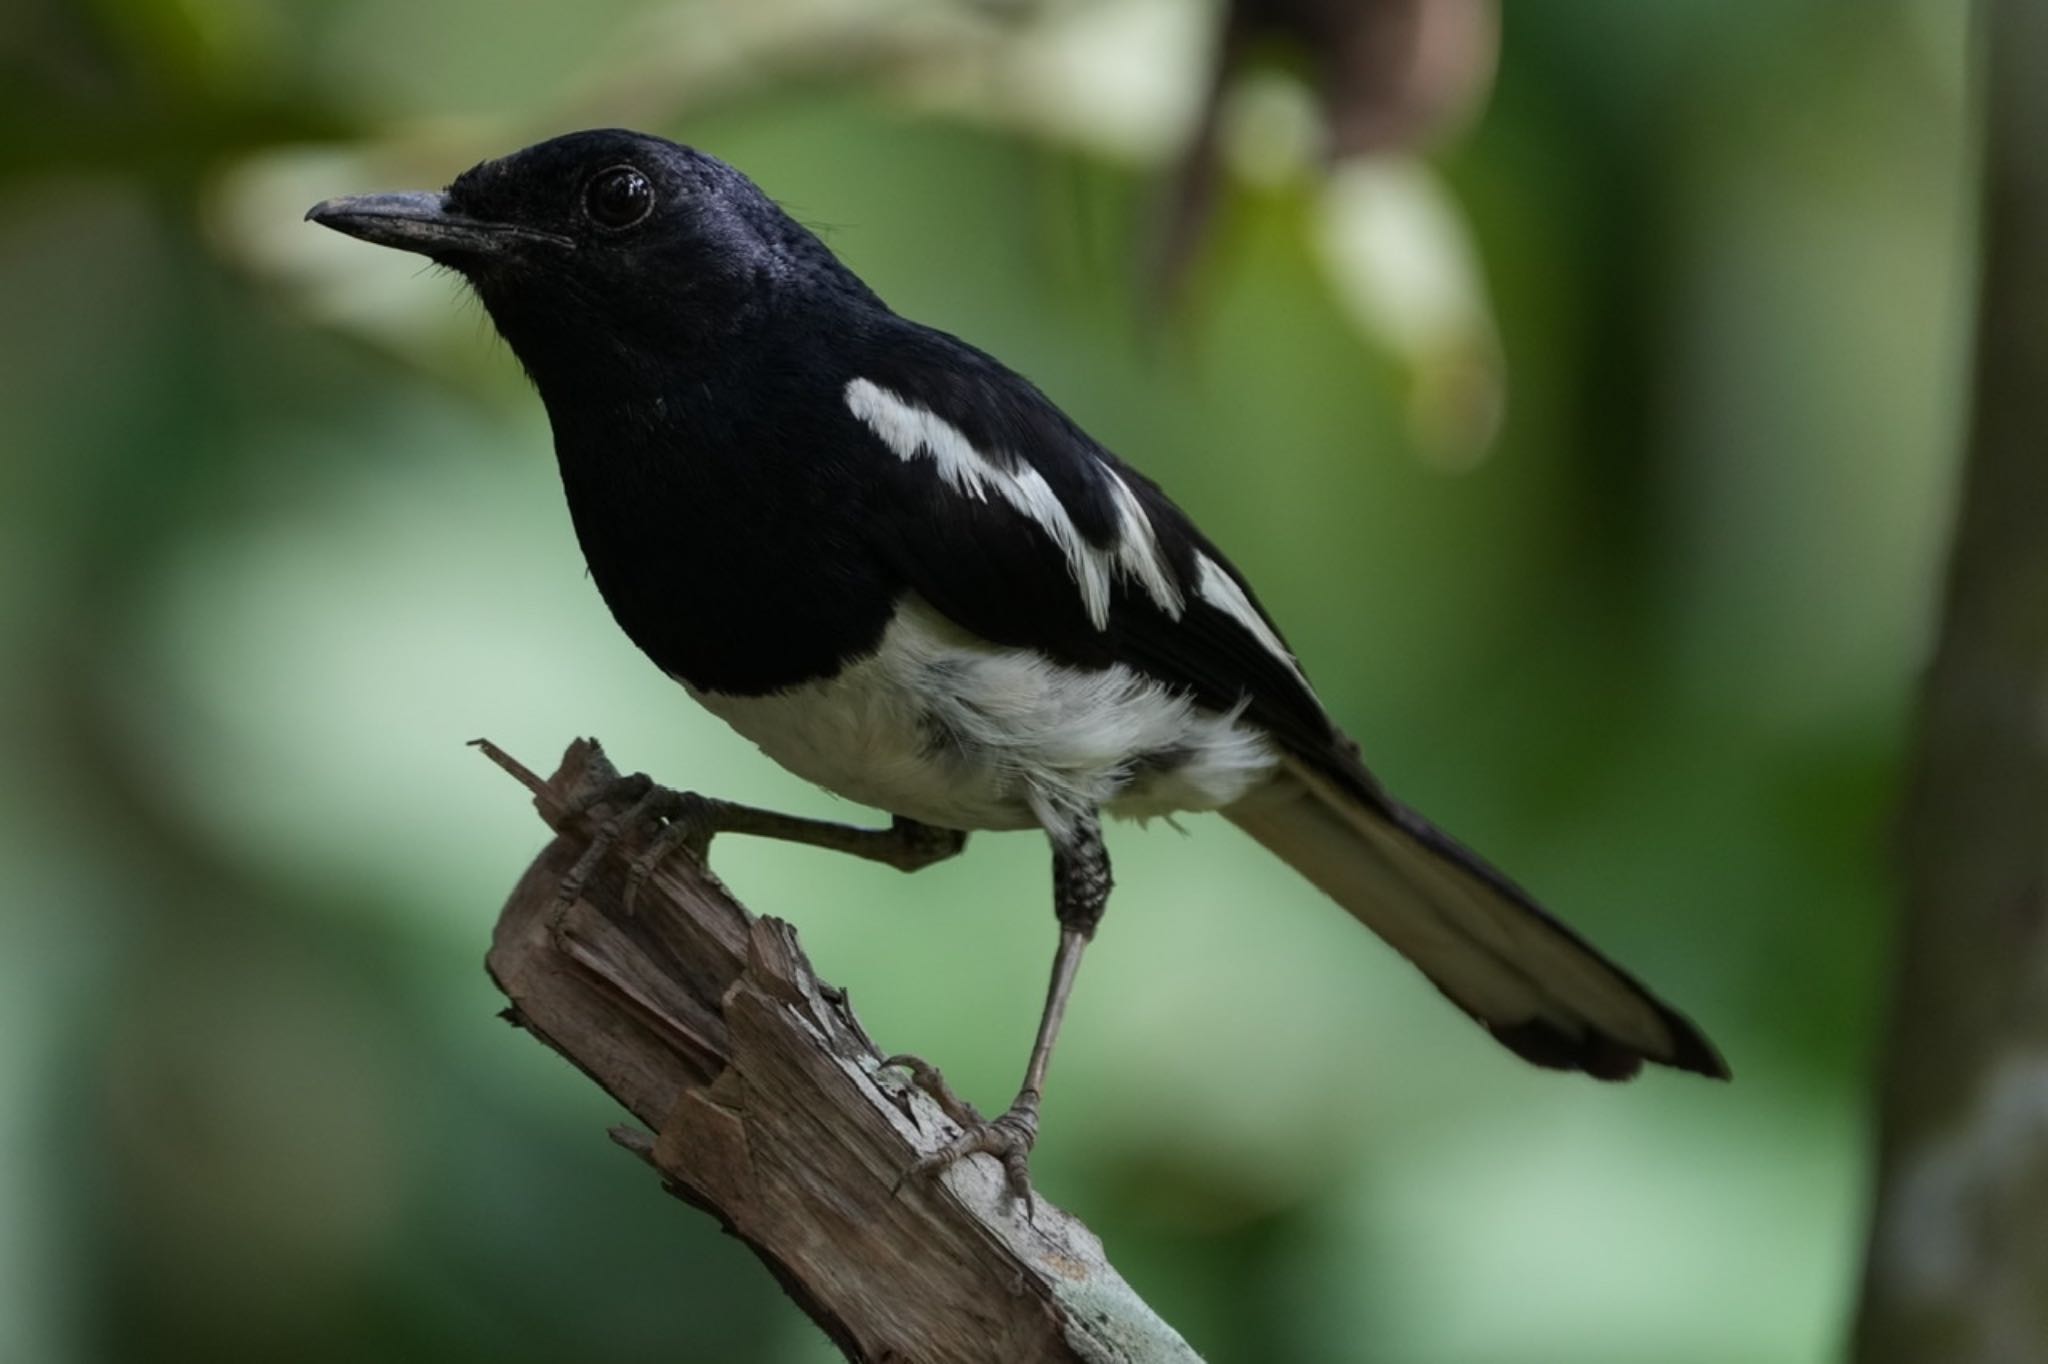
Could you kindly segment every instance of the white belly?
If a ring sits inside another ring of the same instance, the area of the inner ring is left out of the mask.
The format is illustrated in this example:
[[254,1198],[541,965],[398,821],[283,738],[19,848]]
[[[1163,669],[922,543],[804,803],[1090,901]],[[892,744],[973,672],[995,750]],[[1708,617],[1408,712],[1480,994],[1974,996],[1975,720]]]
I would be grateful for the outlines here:
[[1267,737],[1236,714],[1206,710],[1131,669],[1083,670],[1051,664],[1027,652],[993,646],[960,630],[914,598],[901,607],[877,651],[830,678],[760,698],[690,691],[697,700],[790,771],[850,800],[939,826],[958,829],[1065,828],[1075,817],[1096,809],[1135,818],[1228,806],[1275,775],[1278,759]]

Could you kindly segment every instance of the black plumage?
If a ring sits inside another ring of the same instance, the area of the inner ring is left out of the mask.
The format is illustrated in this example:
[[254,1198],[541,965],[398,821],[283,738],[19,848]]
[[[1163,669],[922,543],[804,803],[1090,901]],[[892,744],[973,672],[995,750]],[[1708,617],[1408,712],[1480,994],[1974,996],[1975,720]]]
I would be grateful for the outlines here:
[[[462,272],[529,373],[550,413],[568,506],[595,581],[622,628],[656,663],[793,769],[912,820],[960,828],[1041,823],[1053,837],[1063,937],[1048,1025],[1017,1106],[959,1148],[998,1150],[1020,1180],[1058,1007],[1109,886],[1096,808],[1178,800],[1223,810],[1411,957],[1453,999],[1526,1060],[1612,1079],[1629,1076],[1646,1060],[1720,1077],[1727,1071],[1701,1034],[1481,860],[1386,794],[1323,708],[1248,582],[1152,482],[1101,447],[1031,383],[966,342],[899,316],[740,173],[703,153],[639,134],[601,130],[562,137],[465,172],[445,192],[329,201],[308,216],[350,234],[429,255]],[[844,753],[824,753],[843,710],[856,734]]]

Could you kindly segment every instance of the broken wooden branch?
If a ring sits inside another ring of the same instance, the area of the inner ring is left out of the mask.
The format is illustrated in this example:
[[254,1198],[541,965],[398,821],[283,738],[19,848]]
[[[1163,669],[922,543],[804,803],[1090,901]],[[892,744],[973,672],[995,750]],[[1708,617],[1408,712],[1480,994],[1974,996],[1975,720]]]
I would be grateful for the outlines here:
[[545,782],[487,743],[484,751],[528,786],[556,837],[529,867],[501,913],[486,966],[511,1003],[508,1016],[565,1056],[629,1111],[645,1129],[615,1128],[613,1137],[657,1169],[669,1191],[711,1214],[754,1250],[792,1298],[854,1361],[1184,1363],[1198,1357],[1120,1278],[1085,1225],[1039,1198],[1029,1210],[1006,1194],[996,1162],[976,1156],[929,1177],[902,1178],[917,1158],[941,1147],[956,1131],[934,1102],[890,1069],[854,1017],[843,993],[815,977],[789,923],[751,914],[692,856],[676,855],[657,871],[629,914],[623,908],[625,858],[612,857],[568,908],[558,890],[595,824],[615,812],[601,805],[577,820],[563,814],[580,795],[604,790],[618,776],[595,741],[577,740]]

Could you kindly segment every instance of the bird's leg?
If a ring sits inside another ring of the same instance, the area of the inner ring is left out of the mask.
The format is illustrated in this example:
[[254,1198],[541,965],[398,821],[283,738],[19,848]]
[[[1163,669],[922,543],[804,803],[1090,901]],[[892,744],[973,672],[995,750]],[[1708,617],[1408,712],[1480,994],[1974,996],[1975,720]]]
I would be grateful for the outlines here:
[[927,1091],[962,1128],[961,1134],[943,1148],[919,1160],[909,1173],[922,1174],[937,1170],[977,1151],[992,1154],[1003,1164],[1008,1188],[1030,1208],[1029,1155],[1037,1136],[1046,1074],[1083,952],[1103,914],[1112,885],[1110,865],[1097,817],[1091,813],[1064,836],[1054,835],[1054,898],[1060,933],[1047,996],[1022,1087],[1008,1110],[989,1122],[956,1095],[937,1070],[914,1056],[894,1056],[884,1064],[905,1066],[915,1084]]
[[659,786],[639,773],[585,794],[567,812],[572,819],[600,803],[626,805],[592,831],[591,841],[561,883],[559,897],[565,905],[578,899],[604,858],[629,830],[658,826],[646,846],[629,865],[624,905],[630,911],[651,874],[676,851],[687,848],[702,861],[712,837],[721,833],[738,833],[802,843],[889,864],[907,873],[957,855],[966,842],[965,832],[935,827],[898,815],[887,829],[870,829],[778,813]]

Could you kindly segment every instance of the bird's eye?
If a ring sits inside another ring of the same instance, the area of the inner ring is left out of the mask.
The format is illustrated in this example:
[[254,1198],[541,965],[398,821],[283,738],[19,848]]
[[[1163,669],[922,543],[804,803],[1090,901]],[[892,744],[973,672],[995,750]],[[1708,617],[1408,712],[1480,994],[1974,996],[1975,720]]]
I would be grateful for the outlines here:
[[601,171],[590,180],[585,191],[585,208],[592,220],[600,226],[615,230],[630,227],[645,218],[654,207],[655,191],[649,179],[639,170],[629,165],[620,165]]

